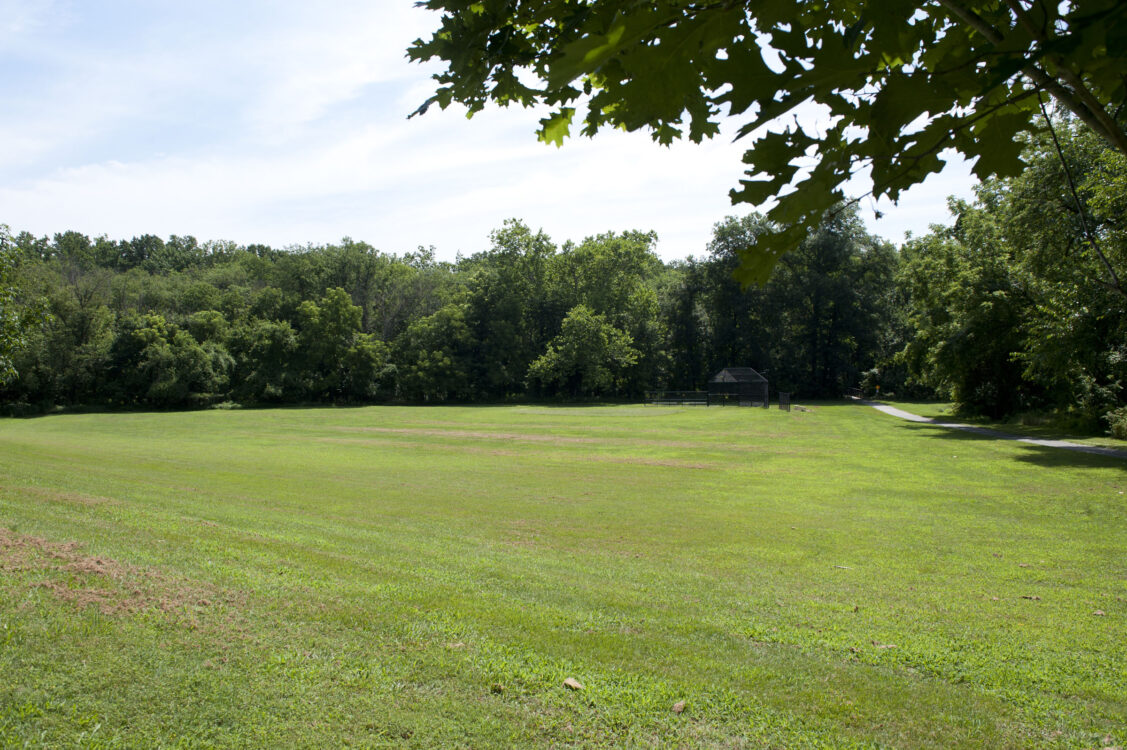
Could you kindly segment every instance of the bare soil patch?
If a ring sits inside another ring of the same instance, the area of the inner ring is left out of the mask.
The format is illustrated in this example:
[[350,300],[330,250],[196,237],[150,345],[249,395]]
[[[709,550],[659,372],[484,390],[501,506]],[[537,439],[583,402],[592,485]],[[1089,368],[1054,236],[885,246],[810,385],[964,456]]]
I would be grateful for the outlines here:
[[[636,456],[619,456],[600,454],[591,454],[581,455],[569,454],[569,458],[585,461],[695,469],[717,469],[718,465],[710,463]],[[495,448],[484,448],[473,446],[455,446],[442,446],[447,450],[455,450],[465,453],[511,457],[523,456],[528,457],[551,457],[551,454],[522,452]],[[368,445],[375,446],[402,445],[402,441],[388,441],[373,439],[321,438],[319,442],[348,445]],[[593,442],[607,443],[607,441],[598,440]]]
[[335,427],[335,431],[350,432],[413,435],[454,439],[465,439],[536,442],[555,444],[591,444],[606,443],[607,439],[591,437],[549,435],[538,433],[523,433],[422,428],[345,427]]
[[715,469],[720,468],[715,464],[686,461],[674,459],[665,459],[623,456],[594,456],[591,460],[615,463],[694,469]]
[[38,487],[22,487],[0,486],[0,491],[10,492],[49,502],[58,502],[86,506],[113,505],[121,505],[120,501],[115,499],[101,496],[90,495],[82,493]]
[[31,573],[30,587],[45,589],[61,600],[83,607],[92,606],[107,615],[126,615],[151,609],[167,612],[191,613],[219,602],[237,604],[240,598],[207,584],[174,578],[155,570],[131,565],[105,557],[85,555],[77,542],[54,542],[38,537],[19,534],[0,526],[0,573]]
[[[555,445],[576,444],[616,446],[641,446],[697,450],[704,449],[717,449],[725,451],[764,451],[764,446],[733,443],[717,443],[630,438],[576,436],[533,433],[497,432],[419,428],[347,427],[333,427],[336,431],[349,432],[411,435],[457,439],[465,439],[516,442],[543,443]],[[773,437],[769,435],[758,435],[759,439]],[[321,438],[327,442],[333,439]]]

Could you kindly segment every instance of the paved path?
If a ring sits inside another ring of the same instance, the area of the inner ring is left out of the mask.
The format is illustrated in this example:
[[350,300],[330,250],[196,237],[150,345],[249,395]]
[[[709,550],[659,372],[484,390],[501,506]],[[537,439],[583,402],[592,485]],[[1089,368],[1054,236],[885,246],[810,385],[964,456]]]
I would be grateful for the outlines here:
[[1068,450],[1123,459],[1127,459],[1127,450],[1116,449],[1082,444],[1067,441],[1022,437],[987,428],[965,424],[945,422],[910,413],[892,406],[878,402],[861,400],[861,403],[893,416],[910,421],[929,424],[939,427],[960,430],[998,439],[1010,440],[1034,445]]

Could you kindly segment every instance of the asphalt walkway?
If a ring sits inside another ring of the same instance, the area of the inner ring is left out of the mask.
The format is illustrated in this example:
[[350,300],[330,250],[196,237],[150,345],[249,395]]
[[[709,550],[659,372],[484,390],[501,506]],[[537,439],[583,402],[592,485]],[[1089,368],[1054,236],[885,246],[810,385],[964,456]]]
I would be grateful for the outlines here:
[[944,428],[960,430],[992,438],[1010,440],[1040,446],[1074,451],[1123,459],[1127,459],[1127,450],[1086,445],[1068,441],[1023,437],[1002,432],[997,430],[960,423],[944,422],[936,419],[920,416],[880,402],[861,400],[862,403],[892,416],[914,422],[925,423]]

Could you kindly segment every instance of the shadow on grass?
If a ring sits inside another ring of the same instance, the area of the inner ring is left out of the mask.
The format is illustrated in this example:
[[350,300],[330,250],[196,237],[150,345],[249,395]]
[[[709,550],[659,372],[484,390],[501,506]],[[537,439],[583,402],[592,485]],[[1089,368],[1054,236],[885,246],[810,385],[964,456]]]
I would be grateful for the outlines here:
[[21,419],[37,419],[54,416],[84,414],[170,414],[215,411],[250,411],[355,410],[373,407],[399,407],[424,408],[450,407],[486,409],[507,406],[524,406],[555,409],[596,408],[627,406],[651,406],[643,401],[629,399],[573,400],[524,398],[471,401],[417,401],[395,400],[364,402],[273,402],[226,403],[197,406],[105,405],[100,404],[55,406],[0,405],[0,418]]
[[1011,443],[1020,450],[1016,460],[1050,468],[1093,468],[1116,469],[1127,472],[1127,452],[1085,445],[1081,449],[1043,445],[1027,442],[1031,438],[975,427],[964,429],[946,427],[936,424],[905,422],[901,427],[921,436],[962,443],[1002,442]]
[[[879,402],[940,422],[956,422],[995,430],[999,432],[1023,438],[1072,441],[1091,438],[1106,438],[1107,434],[1098,421],[1085,423],[1076,417],[1051,413],[1045,414],[1034,413],[1017,415],[1011,419],[1001,421],[987,417],[954,409],[952,404],[947,402],[881,400]],[[1031,418],[1032,422],[1024,421]]]

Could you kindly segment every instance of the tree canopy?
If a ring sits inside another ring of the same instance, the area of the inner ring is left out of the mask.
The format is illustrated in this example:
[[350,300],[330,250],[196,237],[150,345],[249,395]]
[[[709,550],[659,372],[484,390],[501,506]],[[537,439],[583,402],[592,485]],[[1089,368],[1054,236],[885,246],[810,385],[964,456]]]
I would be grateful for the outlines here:
[[[637,398],[651,388],[701,388],[716,370],[737,363],[770,369],[774,386],[810,397],[836,394],[887,354],[871,335],[884,313],[894,262],[890,246],[874,243],[849,209],[814,234],[764,289],[742,290],[729,273],[737,258],[731,249],[766,224],[759,214],[718,223],[708,259],[665,263],[654,253],[655,234],[641,231],[609,232],[557,244],[547,235],[513,219],[492,233],[487,248],[451,263],[437,262],[429,251],[396,256],[348,239],[334,245],[276,249],[173,238],[93,239],[73,231],[37,238],[23,231],[5,243],[7,265],[0,265],[0,309],[13,299],[22,313],[36,299],[45,315],[20,320],[18,341],[6,350],[15,376],[0,382],[0,409],[31,411],[69,405],[177,408],[223,404],[490,401],[524,397]],[[185,250],[174,263],[150,261],[174,245]]]
[[[577,119],[588,137],[604,126],[649,131],[663,145],[682,137],[696,142],[717,135],[722,116],[740,119],[739,136],[754,139],[745,154],[746,178],[731,192],[732,202],[760,205],[776,199],[767,216],[773,226],[740,252],[739,279],[764,282],[782,253],[796,249],[827,213],[845,201],[844,184],[854,175],[869,169],[873,196],[897,200],[903,191],[943,168],[943,152],[950,148],[974,160],[978,177],[1018,175],[1024,138],[1040,129],[1036,116],[1050,96],[1118,151],[1127,154],[1127,136],[1122,115],[1127,96],[1127,5],[1120,0],[933,0],[856,0],[845,2],[683,0],[625,3],[614,0],[427,0],[421,5],[444,13],[440,27],[429,40],[417,40],[408,53],[413,60],[444,60],[447,69],[435,75],[438,90],[417,112],[459,101],[473,114],[489,103],[550,106],[539,131],[540,139],[560,145]],[[815,131],[780,119],[813,102],[826,114],[826,124]]]
[[1127,436],[1127,157],[1073,118],[1059,118],[1053,130],[1029,139],[1020,176],[984,180],[973,203],[952,201],[953,227],[936,226],[897,249],[867,232],[854,205],[828,215],[760,287],[745,288],[732,276],[744,249],[773,227],[759,212],[719,221],[703,257],[665,262],[654,251],[653,232],[609,232],[561,243],[515,219],[496,230],[482,251],[442,263],[429,250],[395,256],[346,238],[338,244],[275,249],[173,237],[112,240],[69,232],[40,237],[0,227],[0,351],[16,374],[0,381],[0,412],[30,412],[71,405],[177,408],[221,404],[493,401],[526,398],[639,398],[647,389],[701,389],[719,368],[747,365],[769,374],[771,388],[807,398],[833,397],[856,385],[870,395],[952,399],[969,412],[999,417],[1019,414]]
[[1123,188],[1127,179],[1127,157],[1075,123],[1060,122],[1057,129],[1061,148],[1047,135],[1032,141],[1025,155],[1029,167],[1017,178],[987,181],[980,186],[976,203],[952,202],[955,223],[914,239],[903,248],[896,286],[905,299],[898,307],[906,316],[908,330],[899,359],[914,379],[950,396],[970,411],[998,415],[1050,407],[1071,411],[1083,428],[1096,429],[1100,418],[1127,437],[1127,411],[1122,410],[1127,371],[1127,242]]
[[26,343],[26,330],[38,318],[38,311],[35,305],[21,304],[19,290],[15,281],[17,260],[17,252],[7,225],[0,224],[0,385],[15,376],[14,357]]

